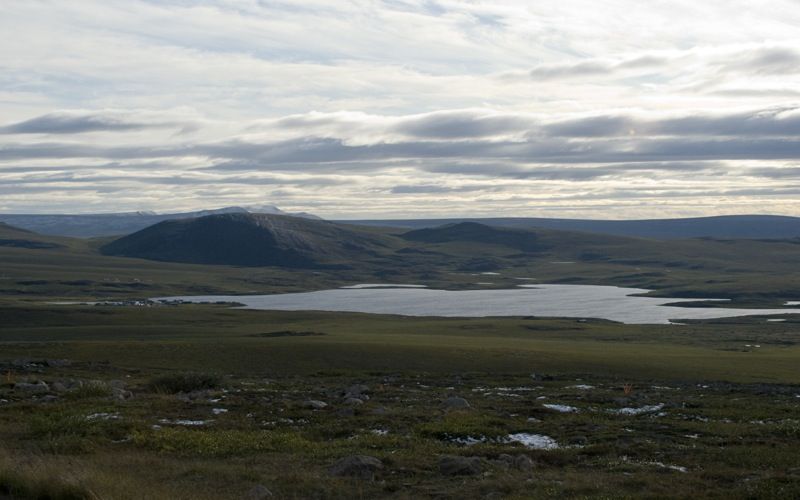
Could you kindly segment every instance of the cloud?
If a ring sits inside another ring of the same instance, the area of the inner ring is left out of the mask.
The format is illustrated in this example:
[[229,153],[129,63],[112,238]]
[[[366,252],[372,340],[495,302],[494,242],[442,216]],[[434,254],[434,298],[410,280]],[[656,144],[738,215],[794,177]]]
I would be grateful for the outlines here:
[[800,215],[791,193],[797,182],[800,80],[799,13],[795,0],[774,0],[768,9],[755,9],[745,0],[672,1],[635,6],[625,0],[593,1],[488,2],[411,0],[363,2],[269,2],[110,0],[102,2],[0,2],[0,62],[0,186],[0,210],[63,210],[176,209],[273,202],[292,210],[312,210],[328,216],[381,216],[483,214],[635,217],[706,213],[774,211]]
[[90,132],[121,132],[148,129],[174,128],[179,127],[185,132],[193,130],[197,126],[191,123],[183,123],[151,121],[138,121],[133,117],[125,114],[97,112],[93,113],[60,112],[39,116],[16,123],[0,127],[0,134],[78,134]]
[[536,66],[527,73],[533,80],[546,80],[572,78],[579,78],[599,76],[613,76],[632,71],[647,71],[662,67],[671,62],[671,58],[662,55],[648,54],[620,60],[595,59],[566,63],[548,64]]

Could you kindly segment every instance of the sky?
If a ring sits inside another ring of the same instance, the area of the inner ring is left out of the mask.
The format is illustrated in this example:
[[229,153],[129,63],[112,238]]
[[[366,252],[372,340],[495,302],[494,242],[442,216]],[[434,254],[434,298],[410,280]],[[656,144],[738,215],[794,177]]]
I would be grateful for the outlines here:
[[758,213],[800,215],[800,0],[568,0],[509,1],[405,0],[215,0],[3,0],[0,4],[0,213],[85,213],[151,210],[162,212],[268,204],[336,219],[513,216],[627,219]]

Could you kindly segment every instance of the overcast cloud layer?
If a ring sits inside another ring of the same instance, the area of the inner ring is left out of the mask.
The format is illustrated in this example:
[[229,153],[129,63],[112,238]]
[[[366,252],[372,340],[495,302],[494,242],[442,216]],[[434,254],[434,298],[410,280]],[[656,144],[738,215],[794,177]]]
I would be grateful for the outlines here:
[[22,213],[161,211],[270,204],[332,218],[385,218],[471,216],[532,216],[606,218],[640,218],[745,213],[800,214],[800,0],[615,1],[320,1],[6,0],[0,3],[0,211]]

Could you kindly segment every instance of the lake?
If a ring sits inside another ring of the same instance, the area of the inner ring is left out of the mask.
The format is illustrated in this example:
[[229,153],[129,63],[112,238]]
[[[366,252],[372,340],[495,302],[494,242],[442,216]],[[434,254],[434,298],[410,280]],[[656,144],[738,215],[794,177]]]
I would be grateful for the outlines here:
[[219,296],[186,296],[162,298],[157,300],[180,300],[197,303],[208,302],[238,302],[248,309],[298,311],[322,311],[351,312],[416,316],[464,317],[525,316],[580,318],[600,318],[630,324],[664,324],[683,319],[706,319],[743,316],[800,313],[800,309],[749,309],[669,306],[665,304],[680,302],[689,302],[708,299],[687,299],[640,297],[635,295],[648,293],[643,289],[588,285],[523,285],[510,289],[450,291],[424,288],[419,286],[364,284],[335,289],[311,292],[263,295]]

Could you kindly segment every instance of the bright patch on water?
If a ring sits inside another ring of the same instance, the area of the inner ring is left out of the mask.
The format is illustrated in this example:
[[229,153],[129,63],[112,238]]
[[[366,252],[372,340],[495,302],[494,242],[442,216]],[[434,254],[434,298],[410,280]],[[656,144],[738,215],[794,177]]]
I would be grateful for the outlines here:
[[339,289],[363,289],[386,288],[426,288],[426,285],[406,284],[358,284],[354,285],[343,286]]

